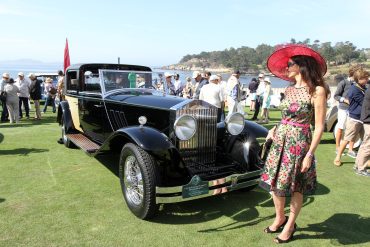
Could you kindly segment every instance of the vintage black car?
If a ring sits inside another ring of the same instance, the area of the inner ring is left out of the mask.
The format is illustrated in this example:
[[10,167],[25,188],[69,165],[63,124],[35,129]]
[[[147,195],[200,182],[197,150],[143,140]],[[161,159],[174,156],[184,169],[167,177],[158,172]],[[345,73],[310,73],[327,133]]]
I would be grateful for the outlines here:
[[159,204],[185,201],[240,189],[249,190],[257,185],[263,164],[258,155],[260,148],[256,138],[267,136],[267,130],[259,125],[245,120],[241,114],[235,113],[225,121],[217,122],[217,108],[207,102],[166,95],[166,82],[163,90],[155,90],[162,81],[161,73],[151,71],[150,67],[116,64],[81,64],[70,66],[65,73],[66,101],[60,102],[57,118],[62,130],[62,139],[65,146],[70,147],[76,145],[91,155],[110,153],[119,153],[120,157],[118,164],[119,176],[124,197],[129,208],[133,214],[142,219],[148,219],[156,214]]

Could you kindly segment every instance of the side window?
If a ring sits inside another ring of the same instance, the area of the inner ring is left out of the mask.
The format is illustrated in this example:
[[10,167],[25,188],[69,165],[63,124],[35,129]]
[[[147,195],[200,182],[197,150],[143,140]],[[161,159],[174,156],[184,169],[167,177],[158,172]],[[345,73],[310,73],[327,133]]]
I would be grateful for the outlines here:
[[79,87],[79,81],[77,77],[77,71],[68,71],[67,76],[67,90],[77,90],[81,89]]
[[88,71],[84,73],[85,78],[84,79],[85,84],[84,87],[84,91],[97,92],[101,92],[100,82],[99,78],[99,74],[98,73],[94,73],[90,71]]

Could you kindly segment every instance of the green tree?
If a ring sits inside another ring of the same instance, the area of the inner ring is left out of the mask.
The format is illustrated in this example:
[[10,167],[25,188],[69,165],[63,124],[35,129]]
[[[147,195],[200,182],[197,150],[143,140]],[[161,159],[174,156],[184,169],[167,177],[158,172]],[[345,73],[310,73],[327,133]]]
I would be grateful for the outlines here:
[[326,62],[330,62],[335,60],[335,56],[336,54],[334,49],[331,45],[331,42],[325,42],[323,43],[322,43],[319,49],[319,53],[328,61]]

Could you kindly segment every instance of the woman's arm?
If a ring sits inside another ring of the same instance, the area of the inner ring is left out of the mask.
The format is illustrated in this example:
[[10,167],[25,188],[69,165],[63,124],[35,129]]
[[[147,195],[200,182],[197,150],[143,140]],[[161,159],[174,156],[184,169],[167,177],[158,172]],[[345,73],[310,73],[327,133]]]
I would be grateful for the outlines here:
[[320,142],[324,129],[325,118],[326,114],[326,100],[327,102],[326,93],[324,87],[318,86],[317,88],[316,86],[316,91],[313,99],[315,119],[315,126],[311,144],[306,156],[303,161],[302,165],[301,172],[306,172],[310,167],[312,162],[313,155],[317,147]]

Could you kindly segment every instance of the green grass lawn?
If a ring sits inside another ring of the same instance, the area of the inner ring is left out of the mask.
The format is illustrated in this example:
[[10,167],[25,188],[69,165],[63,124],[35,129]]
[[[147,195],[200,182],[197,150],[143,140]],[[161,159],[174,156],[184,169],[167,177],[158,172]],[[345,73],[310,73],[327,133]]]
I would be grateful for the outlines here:
[[[275,235],[264,234],[262,230],[272,222],[274,215],[273,204],[269,194],[258,188],[250,192],[235,192],[220,196],[182,203],[162,205],[158,216],[151,221],[140,220],[131,214],[123,200],[114,160],[112,157],[91,158],[79,149],[68,149],[56,142],[61,132],[55,120],[55,114],[46,113],[41,122],[23,119],[19,125],[0,124],[0,246],[236,246],[270,246]],[[295,235],[297,239],[288,245],[303,246],[357,245],[370,246],[370,178],[356,175],[352,169],[355,160],[345,156],[343,166],[339,168],[332,165],[335,147],[332,133],[325,133],[317,152],[319,185],[317,195],[305,198],[303,208],[297,223],[299,227]],[[280,113],[272,110],[270,127],[279,120]]]

